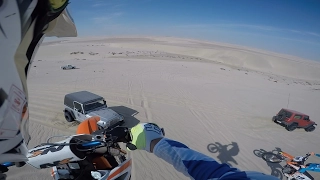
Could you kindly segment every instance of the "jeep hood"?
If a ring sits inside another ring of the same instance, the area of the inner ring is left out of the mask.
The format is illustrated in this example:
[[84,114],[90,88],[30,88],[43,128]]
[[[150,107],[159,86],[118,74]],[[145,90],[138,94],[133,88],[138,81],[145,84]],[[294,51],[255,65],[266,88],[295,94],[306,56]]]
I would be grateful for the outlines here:
[[120,115],[111,109],[107,108],[104,108],[88,113],[89,116],[99,116],[101,121],[102,121],[106,122],[105,126],[109,126],[114,124],[122,120],[123,120],[123,116]]
[[317,123],[316,123],[310,119],[310,122],[314,124],[315,125],[317,125]]

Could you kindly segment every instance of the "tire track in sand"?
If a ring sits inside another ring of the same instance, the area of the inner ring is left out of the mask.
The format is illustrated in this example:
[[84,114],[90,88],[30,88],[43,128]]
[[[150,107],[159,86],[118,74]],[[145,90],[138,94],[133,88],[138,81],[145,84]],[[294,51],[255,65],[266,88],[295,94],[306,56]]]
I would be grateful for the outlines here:
[[128,86],[127,84],[128,88],[128,91],[129,97],[127,102],[132,105],[134,105],[134,103],[132,93],[132,86],[133,84],[131,80],[128,80]]
[[153,122],[152,113],[149,105],[149,101],[147,97],[144,92],[144,85],[142,81],[141,80],[139,81],[141,92],[140,90],[141,94],[141,108],[142,106],[145,111],[145,114],[146,118],[148,121],[149,122]]

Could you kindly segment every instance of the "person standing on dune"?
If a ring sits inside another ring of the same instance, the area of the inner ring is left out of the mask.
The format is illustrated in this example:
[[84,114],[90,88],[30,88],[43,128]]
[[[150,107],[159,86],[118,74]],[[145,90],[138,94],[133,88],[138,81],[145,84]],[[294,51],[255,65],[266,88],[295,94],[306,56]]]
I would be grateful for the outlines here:
[[[26,156],[28,152],[27,145],[30,139],[28,128],[28,122],[29,118],[28,111],[27,77],[31,64],[36,53],[45,36],[68,37],[73,37],[77,36],[77,31],[72,18],[67,10],[68,0],[22,0],[18,1],[12,0],[0,0],[0,45],[1,43],[0,89],[0,179],[6,179],[5,171],[6,173],[9,169],[3,164],[8,163],[14,163],[18,167],[23,166],[28,159]],[[252,180],[274,180],[279,178],[257,172],[253,172],[241,171],[226,164],[221,164],[211,158],[193,150],[181,143],[164,137],[162,132],[157,125],[150,123],[141,123],[131,129],[133,149],[138,149],[153,153],[158,157],[173,165],[174,168],[193,179],[202,180],[202,179],[239,180],[251,179]]]

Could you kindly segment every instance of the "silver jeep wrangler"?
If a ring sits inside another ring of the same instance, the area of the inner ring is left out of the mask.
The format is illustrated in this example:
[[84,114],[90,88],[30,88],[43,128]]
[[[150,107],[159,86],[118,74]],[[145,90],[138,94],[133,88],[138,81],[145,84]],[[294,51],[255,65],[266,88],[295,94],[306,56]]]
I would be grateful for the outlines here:
[[104,128],[112,127],[120,125],[124,123],[124,116],[108,108],[106,102],[103,97],[87,91],[80,91],[65,95],[64,102],[65,107],[64,112],[65,118],[69,123],[75,120],[81,122],[93,116],[99,116],[101,120],[97,123],[100,128]]

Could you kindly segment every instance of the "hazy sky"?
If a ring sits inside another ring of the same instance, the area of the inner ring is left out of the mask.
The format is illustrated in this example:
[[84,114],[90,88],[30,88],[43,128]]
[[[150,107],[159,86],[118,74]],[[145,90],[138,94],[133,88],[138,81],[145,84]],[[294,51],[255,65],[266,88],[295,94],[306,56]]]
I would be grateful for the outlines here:
[[79,36],[96,36],[101,35],[105,36],[122,35],[144,35],[171,36],[191,38],[230,43],[298,56],[309,59],[320,61],[320,0],[205,0],[71,0],[69,8],[78,29]]

